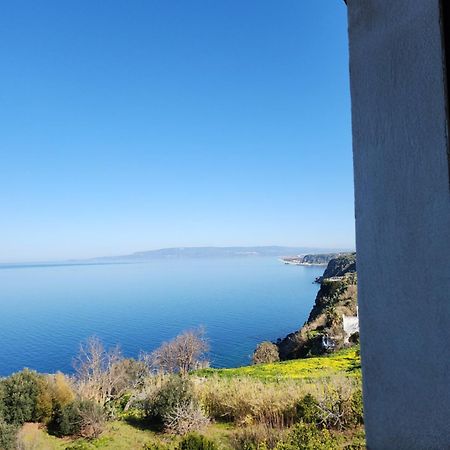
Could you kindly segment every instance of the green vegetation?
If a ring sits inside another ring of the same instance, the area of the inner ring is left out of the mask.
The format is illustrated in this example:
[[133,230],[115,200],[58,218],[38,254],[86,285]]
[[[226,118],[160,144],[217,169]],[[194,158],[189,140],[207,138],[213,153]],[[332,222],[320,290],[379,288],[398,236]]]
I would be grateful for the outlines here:
[[355,347],[325,357],[255,365],[233,369],[195,369],[204,364],[205,339],[202,333],[188,332],[165,344],[152,355],[143,355],[139,361],[124,358],[117,348],[106,350],[98,339],[92,339],[83,344],[77,359],[75,376],[69,378],[63,374],[43,375],[26,369],[0,381],[0,449],[43,450],[141,449],[154,450],[265,450],[352,449],[363,448],[363,421],[359,354]]
[[268,341],[264,341],[258,345],[253,354],[252,360],[253,364],[263,364],[272,363],[280,361],[279,352],[278,347],[274,344]]
[[361,377],[359,350],[356,346],[352,348],[343,350],[327,356],[293,360],[277,363],[263,364],[236,368],[218,369],[205,369],[195,372],[200,376],[217,376],[226,378],[243,377],[249,377],[269,381],[275,381],[283,379],[304,380],[309,380],[321,379],[341,374],[352,377]]
[[196,433],[192,433],[185,436],[180,442],[178,446],[178,450],[218,450],[218,448],[214,441],[202,435]]

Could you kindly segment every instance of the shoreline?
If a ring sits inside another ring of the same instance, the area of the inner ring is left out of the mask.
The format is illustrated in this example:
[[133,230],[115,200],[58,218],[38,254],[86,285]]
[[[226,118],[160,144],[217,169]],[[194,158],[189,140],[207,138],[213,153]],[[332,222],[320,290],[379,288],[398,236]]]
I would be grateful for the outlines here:
[[280,258],[279,261],[287,265],[306,266],[327,266],[327,263],[317,263],[301,262],[301,260],[299,259],[288,259]]

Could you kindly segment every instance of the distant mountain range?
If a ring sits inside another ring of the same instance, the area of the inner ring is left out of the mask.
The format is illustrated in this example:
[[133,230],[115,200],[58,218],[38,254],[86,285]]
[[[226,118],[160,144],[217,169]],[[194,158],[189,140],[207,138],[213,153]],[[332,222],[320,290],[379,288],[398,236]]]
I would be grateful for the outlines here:
[[21,263],[0,263],[0,269],[5,268],[43,266],[77,265],[94,264],[103,264],[124,263],[143,262],[148,260],[161,259],[205,258],[244,257],[292,257],[308,255],[319,253],[335,253],[348,252],[348,249],[331,249],[307,247],[273,246],[264,246],[242,247],[237,246],[233,247],[183,247],[165,248],[154,250],[138,252],[126,255],[90,258],[88,259],[76,259],[60,261],[48,261]]
[[112,257],[104,257],[92,259],[88,261],[95,262],[122,261],[126,262],[137,261],[142,261],[160,258],[201,258],[224,257],[236,257],[267,256],[280,257],[284,256],[316,253],[335,252],[337,249],[310,248],[306,247],[271,246],[257,246],[253,247],[178,247],[138,252],[131,254]]

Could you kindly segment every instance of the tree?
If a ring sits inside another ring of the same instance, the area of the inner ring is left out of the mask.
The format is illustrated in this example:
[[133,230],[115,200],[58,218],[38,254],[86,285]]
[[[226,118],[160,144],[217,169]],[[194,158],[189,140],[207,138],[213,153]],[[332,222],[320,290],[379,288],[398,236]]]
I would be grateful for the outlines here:
[[32,421],[36,422],[45,421],[50,418],[52,404],[51,399],[51,395],[48,389],[48,385],[44,376],[24,368],[24,370],[14,374],[2,381],[2,389],[4,397],[3,402],[3,409],[4,419],[7,423],[14,424],[21,424]]
[[153,370],[166,373],[179,373],[184,376],[189,372],[205,366],[207,363],[206,354],[209,349],[209,345],[203,327],[198,328],[186,331],[170,341],[164,343],[156,350],[152,354],[145,358],[148,362]]
[[280,361],[279,352],[278,347],[274,344],[268,341],[264,341],[258,345],[256,349],[253,354],[252,361],[253,359],[253,364],[271,363]]
[[141,362],[137,362],[129,359],[124,359],[118,347],[106,350],[100,340],[95,337],[91,337],[86,342],[81,344],[79,354],[74,362],[74,367],[76,371],[76,388],[81,398],[94,401],[104,408],[111,401],[119,399],[129,390],[135,387],[144,375],[144,369],[145,365]]

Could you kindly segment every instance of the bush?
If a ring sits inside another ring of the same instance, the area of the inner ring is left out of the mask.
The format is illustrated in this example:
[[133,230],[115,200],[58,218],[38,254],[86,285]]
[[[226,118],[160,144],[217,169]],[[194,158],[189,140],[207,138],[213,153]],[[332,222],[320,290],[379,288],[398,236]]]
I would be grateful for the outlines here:
[[195,401],[193,386],[190,380],[178,376],[174,376],[167,379],[164,383],[145,403],[145,410],[146,416],[158,422],[159,424],[164,425],[164,419],[178,406],[190,404]]
[[79,413],[78,403],[73,403],[62,406],[57,407],[54,412],[53,418],[49,425],[49,431],[53,434],[59,437],[66,436],[71,436],[79,434],[80,430],[81,421]]
[[103,410],[100,405],[92,401],[79,401],[79,416],[81,420],[80,436],[89,439],[98,438],[104,430],[105,419],[105,415]]
[[297,407],[297,413],[298,419],[306,423],[318,424],[320,421],[319,405],[316,399],[311,394],[307,394],[298,402]]
[[255,426],[247,427],[237,430],[231,437],[231,445],[237,450],[246,450],[269,449],[276,448],[283,438],[283,432],[279,429],[268,427],[264,425],[257,425]]
[[4,393],[3,408],[4,419],[7,423],[18,424],[22,424],[26,422],[44,422],[51,418],[52,404],[51,397],[45,377],[27,369],[20,372],[16,373],[2,381]]
[[180,442],[176,450],[218,450],[218,448],[214,441],[211,440],[202,435],[196,433],[192,433],[185,436]]
[[333,385],[329,384],[324,386],[324,390],[318,402],[318,406],[320,418],[320,425],[325,428],[330,429],[335,429],[341,431],[355,426],[362,418],[362,399],[360,395],[356,394],[360,388],[358,381],[343,378],[341,379],[336,379]]
[[53,408],[59,407],[63,407],[73,402],[75,398],[75,394],[69,381],[65,375],[59,372],[54,375],[49,377],[49,387],[51,391],[52,395]]
[[340,448],[339,443],[330,433],[327,429],[319,429],[316,425],[312,424],[298,423],[290,433],[286,442],[280,444],[276,449],[283,450],[337,450]]
[[362,389],[360,388],[353,392],[351,399],[352,423],[356,425],[360,425],[364,424],[363,401]]
[[168,446],[159,442],[155,443],[156,442],[149,442],[151,443],[144,444],[143,450],[169,450],[171,447]]
[[98,437],[103,431],[105,419],[103,411],[99,405],[92,401],[86,400],[71,403],[55,410],[54,416],[49,426],[49,430],[58,437],[67,436],[79,436],[90,439]]
[[252,360],[254,364],[258,364],[271,363],[280,361],[279,352],[278,347],[274,344],[268,341],[264,341],[258,345],[256,349],[253,354]]
[[185,378],[178,376],[171,376],[145,401],[145,410],[146,416],[154,420],[159,425],[163,426],[167,432],[182,435],[194,431],[199,431],[209,423],[209,419],[205,415],[195,394],[193,385],[191,381]]
[[165,432],[182,435],[195,431],[200,431],[206,427],[209,423],[209,420],[201,408],[198,402],[192,402],[175,406],[172,410],[165,415],[164,420]]
[[17,448],[17,437],[18,427],[15,425],[8,424],[0,420],[0,449],[5,450],[11,450]]
[[52,389],[50,385],[50,381],[49,377],[38,374],[37,380],[38,390],[39,392],[36,401],[36,413],[35,417],[36,421],[47,423],[51,420],[53,409],[53,394]]

